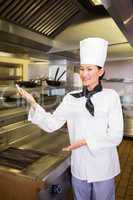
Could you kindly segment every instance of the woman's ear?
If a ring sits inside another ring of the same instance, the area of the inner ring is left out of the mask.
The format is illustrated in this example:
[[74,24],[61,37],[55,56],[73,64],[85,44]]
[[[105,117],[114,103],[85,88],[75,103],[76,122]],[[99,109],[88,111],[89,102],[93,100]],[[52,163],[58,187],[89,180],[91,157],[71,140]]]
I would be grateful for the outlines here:
[[103,76],[105,72],[105,71],[102,67],[99,71],[99,77]]

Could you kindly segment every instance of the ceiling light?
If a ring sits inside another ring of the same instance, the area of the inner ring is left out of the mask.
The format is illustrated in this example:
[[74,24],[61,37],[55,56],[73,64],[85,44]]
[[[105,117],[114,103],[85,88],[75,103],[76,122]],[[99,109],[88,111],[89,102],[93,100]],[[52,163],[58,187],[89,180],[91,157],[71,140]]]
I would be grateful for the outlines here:
[[102,5],[101,0],[91,0],[91,1],[95,6]]
[[1,51],[0,52],[0,56],[8,57],[12,57],[13,55],[13,54]]

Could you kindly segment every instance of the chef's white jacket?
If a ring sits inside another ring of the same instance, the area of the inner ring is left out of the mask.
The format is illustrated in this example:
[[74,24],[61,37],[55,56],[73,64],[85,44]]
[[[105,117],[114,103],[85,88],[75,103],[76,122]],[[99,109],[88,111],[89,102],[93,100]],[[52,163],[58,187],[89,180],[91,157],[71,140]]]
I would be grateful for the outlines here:
[[72,93],[76,93],[80,91],[74,91],[67,94],[64,98],[62,102],[52,114],[45,111],[42,107],[38,105],[35,109],[31,108],[29,112],[28,120],[37,125],[42,129],[48,132],[52,132],[62,127],[65,122],[67,122],[68,130],[69,131],[70,143],[73,143],[81,139],[85,139],[87,141],[87,145],[85,145],[72,151],[71,158],[71,169],[72,175],[79,179],[83,180],[87,180],[88,182],[92,182],[106,180],[112,178],[120,173],[120,168],[118,155],[117,151],[117,147],[122,140],[123,134],[123,118],[120,100],[118,94],[114,90],[110,89],[103,89],[102,91],[95,94],[90,98],[93,103],[95,111],[95,116],[92,116],[86,108],[85,105],[86,101],[86,97],[76,98],[70,94]]

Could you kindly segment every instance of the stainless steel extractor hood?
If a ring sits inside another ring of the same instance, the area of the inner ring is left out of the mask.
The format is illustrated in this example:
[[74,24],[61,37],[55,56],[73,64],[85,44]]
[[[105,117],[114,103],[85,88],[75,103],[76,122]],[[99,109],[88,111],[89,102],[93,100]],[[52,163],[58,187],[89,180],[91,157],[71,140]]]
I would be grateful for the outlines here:
[[105,8],[106,8],[110,15],[114,20],[125,36],[130,44],[133,46],[133,1],[131,0],[101,0]]
[[[65,53],[61,54],[60,55],[60,51],[64,50],[66,48],[67,50],[66,43],[65,45],[61,42],[59,42],[53,39],[51,39],[45,36],[19,26],[10,22],[0,19],[0,51],[3,51],[13,53],[18,55],[22,57],[34,57],[34,56],[41,59],[47,59],[52,56],[58,58],[64,57],[75,58],[75,54],[74,56],[73,53],[66,51]],[[53,47],[55,49],[57,49],[57,52],[55,53],[52,52]]]
[[44,54],[50,50],[52,46],[53,41],[49,39],[44,36],[42,36],[38,34],[21,27],[18,26],[9,22],[2,20],[0,20],[0,51],[5,51],[14,53],[27,54]]

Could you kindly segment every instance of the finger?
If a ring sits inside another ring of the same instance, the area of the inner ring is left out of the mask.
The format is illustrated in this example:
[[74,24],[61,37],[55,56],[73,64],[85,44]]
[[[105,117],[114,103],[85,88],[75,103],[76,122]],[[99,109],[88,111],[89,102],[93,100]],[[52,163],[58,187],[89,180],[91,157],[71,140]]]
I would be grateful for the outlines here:
[[23,98],[27,98],[28,96],[28,94],[24,89],[20,88],[20,94],[21,94]]
[[68,149],[67,148],[63,148],[62,151],[68,151]]
[[22,96],[22,92],[19,90],[18,89],[17,95]]
[[63,151],[70,151],[70,148],[68,147],[66,147],[61,150]]
[[21,94],[22,94],[23,89],[21,88],[17,88],[20,95]]
[[16,95],[19,96],[20,96],[19,92],[18,91]]
[[63,148],[62,151],[66,151],[67,148]]

